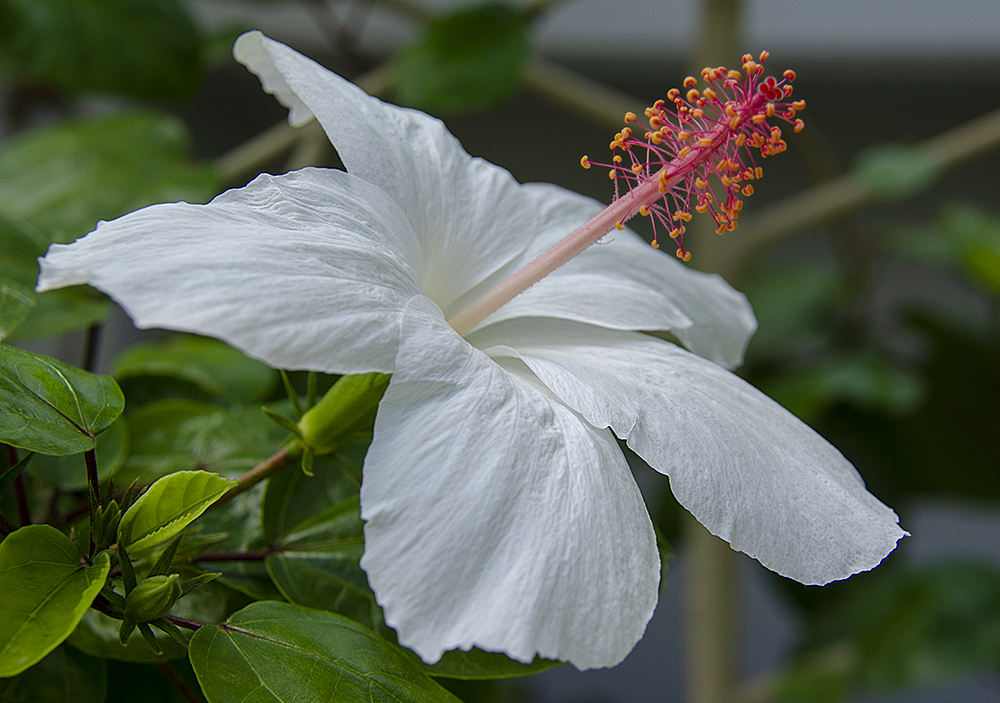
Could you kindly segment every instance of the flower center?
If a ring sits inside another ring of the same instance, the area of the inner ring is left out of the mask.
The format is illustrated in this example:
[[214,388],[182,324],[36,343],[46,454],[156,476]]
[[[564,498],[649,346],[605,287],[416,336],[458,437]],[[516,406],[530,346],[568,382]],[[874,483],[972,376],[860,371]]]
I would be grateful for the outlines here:
[[769,55],[765,50],[756,62],[749,54],[743,56],[743,73],[723,67],[706,68],[700,73],[708,86],[698,91],[695,77],[684,79],[685,95],[675,88],[667,93],[668,101],[660,100],[645,110],[645,123],[633,113],[625,114],[625,124],[643,128],[641,137],[628,125],[610,143],[612,157],[609,163],[592,162],[586,155],[581,160],[584,169],[596,165],[608,168],[609,177],[615,181],[615,200],[600,213],[448,321],[462,336],[502,305],[544,277],[638,213],[651,218],[654,234],[653,247],[659,247],[657,224],[677,243],[677,256],[687,262],[691,256],[682,243],[686,223],[692,219],[692,201],[696,212],[711,214],[719,234],[736,229],[742,198],[753,194],[751,182],[764,174],[751,149],[762,159],[785,150],[781,128],[768,122],[776,119],[791,124],[797,133],[805,126],[795,113],[805,107],[804,101],[790,102],[794,72],[785,70],[782,80],[763,76],[763,63]]

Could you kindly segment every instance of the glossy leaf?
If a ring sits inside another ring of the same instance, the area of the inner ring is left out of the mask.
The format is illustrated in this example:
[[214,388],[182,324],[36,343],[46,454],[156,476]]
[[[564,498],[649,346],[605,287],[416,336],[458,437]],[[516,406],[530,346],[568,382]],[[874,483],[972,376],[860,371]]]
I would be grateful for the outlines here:
[[200,628],[191,640],[189,656],[208,703],[234,703],[252,699],[285,702],[308,700],[363,700],[372,703],[454,703],[458,700],[424,673],[411,657],[373,632],[342,616],[285,603],[259,602],[240,610],[221,625]]
[[31,296],[5,283],[0,283],[0,343],[5,339],[25,321],[35,304]]
[[209,472],[199,471],[182,471],[164,477],[156,481],[129,509],[122,517],[119,529],[119,541],[124,543],[132,552],[156,546],[170,539],[179,533],[236,483]]
[[401,53],[396,66],[398,74],[398,97],[401,102],[434,112],[464,112],[486,108],[506,98],[519,87],[530,55],[529,20],[523,12],[510,5],[493,2],[462,9],[431,22],[420,39]]
[[143,98],[181,99],[192,93],[199,79],[201,62],[198,33],[183,4],[177,0],[5,0],[0,6],[0,56],[19,73],[39,81],[54,83],[70,89],[120,92]]
[[189,137],[183,124],[174,117],[152,113],[118,113],[113,115],[46,127],[24,133],[8,141],[0,153],[0,215],[10,219],[27,221],[42,233],[37,243],[44,248],[51,242],[70,242],[93,230],[98,220],[109,220],[149,204],[168,201],[204,202],[215,194],[218,188],[215,173],[209,168],[188,163]]
[[183,647],[165,634],[156,631],[156,641],[162,652],[161,656],[154,653],[141,637],[135,636],[131,637],[126,645],[122,645],[118,638],[121,621],[90,609],[85,615],[67,641],[73,647],[93,657],[140,663],[156,663],[184,657],[186,653]]
[[55,528],[45,525],[31,525],[15,531],[0,543],[0,591],[3,595],[5,605],[0,610],[0,677],[9,677],[20,673],[38,662],[68,637],[103,586],[110,569],[110,562],[107,552],[101,553],[90,568],[81,565],[79,552],[69,539]]
[[0,703],[104,703],[107,690],[107,666],[104,661],[90,657],[70,647],[62,646],[52,651],[38,663],[14,678],[0,679]]
[[93,448],[96,434],[107,428],[120,414],[124,406],[124,397],[113,379],[84,371],[54,359],[0,344],[0,440],[11,445],[45,454],[64,455],[82,452]]
[[114,362],[113,375],[120,381],[130,378],[146,376],[163,376],[192,383],[208,395],[241,404],[262,400],[274,386],[277,376],[274,370],[215,339],[185,335],[172,337],[164,343],[139,344],[129,348]]
[[[64,456],[55,456],[37,455],[33,461],[29,470],[30,475],[37,480],[59,486],[63,491],[73,491],[86,490],[88,486],[85,458],[82,454]],[[99,479],[103,482],[122,466],[128,453],[128,427],[125,417],[121,416],[96,438],[96,456]]]
[[435,665],[423,665],[427,673],[434,677],[475,680],[511,678],[530,676],[562,664],[562,662],[536,658],[533,662],[526,664],[515,661],[500,653],[487,652],[474,648],[468,651],[456,650],[445,653]]
[[128,416],[131,440],[129,457],[116,478],[116,483],[123,486],[134,478],[149,481],[176,471],[196,467],[234,479],[273,454],[287,436],[287,432],[267,419],[258,406],[228,410],[209,403],[190,400],[170,399],[144,405]]
[[105,296],[88,287],[78,286],[40,293],[34,291],[39,272],[37,258],[45,254],[46,239],[38,230],[23,222],[17,222],[0,214],[0,337],[6,336],[14,341],[62,334],[103,320],[110,308],[109,302]]

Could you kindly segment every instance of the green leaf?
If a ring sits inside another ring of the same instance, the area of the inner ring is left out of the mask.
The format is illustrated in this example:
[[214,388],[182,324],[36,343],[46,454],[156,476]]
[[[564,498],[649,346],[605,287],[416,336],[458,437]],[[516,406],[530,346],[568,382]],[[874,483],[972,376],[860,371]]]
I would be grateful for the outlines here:
[[873,197],[884,200],[898,200],[913,196],[930,187],[939,177],[942,171],[939,161],[931,156],[923,150],[898,144],[884,144],[869,149],[862,154],[857,163],[856,172],[862,183]]
[[431,22],[422,37],[399,55],[396,66],[399,102],[435,112],[466,112],[486,108],[503,100],[520,87],[530,54],[529,19],[524,12],[510,5],[493,2],[469,8],[464,8]]
[[120,381],[130,378],[146,376],[163,376],[192,383],[209,395],[240,404],[252,403],[266,397],[275,384],[276,374],[274,370],[215,339],[192,336],[174,336],[165,342],[134,345],[127,350],[114,362],[113,375]]
[[190,95],[198,84],[201,64],[199,38],[192,20],[179,0],[5,0],[0,6],[0,54],[11,68],[32,79],[54,83],[70,89],[120,92],[143,98],[178,99]]
[[68,638],[67,643],[79,650],[93,657],[140,663],[154,663],[183,658],[187,651],[166,634],[157,633],[157,643],[162,651],[162,655],[156,655],[140,637],[132,636],[124,647],[119,640],[119,631],[121,621],[90,609],[84,616],[77,628]]
[[164,477],[156,481],[129,509],[122,518],[119,529],[119,538],[131,551],[137,551],[161,544],[179,533],[236,483],[209,472],[199,471],[182,471]]
[[845,591],[843,598],[812,621],[806,644],[778,684],[786,700],[812,701],[808,691],[829,690],[828,700],[838,700],[832,694],[860,689],[924,685],[996,665],[1000,658],[1000,570],[972,564],[940,564],[925,569],[903,571],[879,570]]
[[435,665],[424,665],[425,672],[435,677],[471,680],[514,678],[533,675],[562,664],[562,662],[536,658],[533,662],[526,664],[512,660],[504,654],[487,652],[474,648],[468,651],[456,650],[446,652]]
[[969,272],[996,294],[1000,294],[1000,245],[992,248],[981,246],[970,249],[966,254],[964,263]]
[[55,649],[34,666],[16,677],[0,680],[0,703],[104,703],[107,690],[107,666],[104,661],[90,657],[70,647],[61,646]]
[[34,298],[5,283],[0,282],[0,343],[5,339],[25,321],[35,304]]
[[116,483],[123,485],[135,478],[146,481],[193,466],[234,478],[239,476],[273,454],[287,436],[287,432],[267,419],[258,406],[228,410],[205,402],[177,399],[153,402],[128,415],[130,434],[130,454],[124,466],[116,476]]
[[124,407],[124,397],[113,379],[84,371],[54,359],[0,344],[0,442],[45,454],[62,455],[78,453],[94,448],[94,437],[116,419]]
[[15,676],[38,662],[68,637],[102,588],[110,570],[110,558],[103,551],[89,568],[81,565],[79,552],[69,539],[55,528],[45,525],[31,525],[15,531],[0,543],[0,593],[4,594],[4,606],[0,610],[0,677]]
[[271,546],[276,552],[266,558],[265,565],[274,583],[288,601],[309,607],[341,613],[370,627],[376,627],[382,618],[376,611],[374,597],[368,587],[367,577],[358,564],[365,548],[357,496],[332,506],[299,525]]
[[[57,485],[64,491],[75,491],[86,490],[88,486],[85,460],[82,454],[59,456],[37,455],[32,463],[29,473],[33,478],[46,483]],[[128,426],[124,416],[119,416],[111,425],[96,438],[96,455],[99,479],[103,482],[123,465],[127,455],[129,443]]]
[[342,616],[283,603],[257,602],[236,613],[223,624],[199,629],[190,641],[189,656],[208,703],[234,703],[249,700],[288,701],[315,700],[363,700],[372,703],[454,703],[459,700],[437,684],[405,653],[373,632]]
[[[199,523],[205,535],[220,534],[226,538],[209,549],[214,552],[241,552],[263,550],[266,545],[263,539],[261,524],[261,506],[266,486],[283,475],[299,473],[292,469],[288,469],[272,479],[236,496],[203,515]],[[263,559],[234,561],[201,561],[196,565],[209,571],[222,573],[218,581],[235,590],[257,600],[282,600],[282,595],[275,587],[266,570]],[[192,538],[186,536],[181,546],[181,551],[185,551]],[[179,605],[184,605],[189,599],[180,600]]]
[[42,233],[36,243],[43,248],[50,242],[69,242],[92,230],[100,219],[109,220],[152,203],[176,201],[204,202],[218,191],[217,177],[209,166],[194,166],[188,162],[189,138],[184,124],[174,117],[160,114],[135,112],[65,123],[24,133],[9,141],[0,152],[0,215],[9,219],[27,221]]

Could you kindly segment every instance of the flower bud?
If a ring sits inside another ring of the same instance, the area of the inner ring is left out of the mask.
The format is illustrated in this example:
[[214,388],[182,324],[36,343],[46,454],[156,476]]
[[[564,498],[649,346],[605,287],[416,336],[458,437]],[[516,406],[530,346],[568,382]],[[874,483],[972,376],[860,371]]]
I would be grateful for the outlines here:
[[353,434],[373,422],[378,404],[389,382],[389,376],[381,372],[341,377],[318,403],[304,414],[298,424],[301,438],[306,445],[320,455],[332,452],[343,444]]
[[139,583],[126,597],[125,611],[136,623],[142,623],[154,620],[166,614],[183,594],[180,578],[178,574],[152,576]]

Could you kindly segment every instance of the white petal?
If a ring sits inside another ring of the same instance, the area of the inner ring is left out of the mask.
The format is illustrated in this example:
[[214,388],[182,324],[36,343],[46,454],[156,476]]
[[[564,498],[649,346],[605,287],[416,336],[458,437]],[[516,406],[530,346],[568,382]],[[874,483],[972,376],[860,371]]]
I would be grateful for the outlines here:
[[515,356],[523,361],[556,395],[596,426],[609,426],[650,465],[669,476],[675,497],[709,530],[778,573],[807,584],[824,584],[876,566],[905,534],[898,526],[898,517],[865,489],[862,479],[838,451],[798,419],[738,377],[674,345],[640,334],[609,331],[570,323],[522,320],[471,334],[469,340],[496,358]]
[[383,103],[326,69],[285,46],[253,31],[240,37],[234,49],[235,57],[261,78],[266,89],[275,92],[284,105],[305,105],[319,120],[350,173],[379,186],[395,199],[410,221],[420,241],[426,267],[420,278],[425,294],[446,310],[453,300],[522,252],[536,233],[538,205],[533,190],[522,188],[506,170],[468,155],[440,121],[420,112]]
[[642,635],[656,602],[659,562],[652,528],[640,495],[619,448],[608,431],[594,429],[566,407],[498,366],[455,334],[429,302],[417,298],[406,312],[395,373],[379,408],[372,445],[365,460],[361,500],[366,546],[362,564],[389,624],[396,629],[400,641],[431,663],[448,649],[476,646],[527,662],[537,655],[570,661],[580,668],[611,666],[623,659]]
[[410,226],[391,200],[374,186],[336,170],[308,169],[276,177],[262,175],[244,188],[225,192],[206,205],[166,204],[148,207],[110,222],[101,222],[93,233],[71,245],[53,245],[41,262],[40,291],[86,282],[108,294],[125,308],[138,326],[175,329],[217,337],[274,366],[340,373],[392,371],[401,314],[407,300],[420,292],[415,272],[421,268],[420,253]]
[[[726,283],[720,276],[706,274],[687,268],[673,257],[654,249],[630,230],[613,232],[491,315],[483,324],[519,317],[554,317],[590,323],[613,329],[671,331],[680,341],[697,354],[730,368],[740,365],[747,344],[756,327],[756,321],[745,297]],[[554,186],[538,186],[546,189],[544,226],[530,249],[502,273],[508,275],[554,244],[601,209],[597,202]]]

